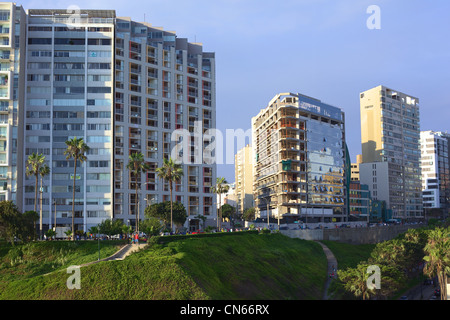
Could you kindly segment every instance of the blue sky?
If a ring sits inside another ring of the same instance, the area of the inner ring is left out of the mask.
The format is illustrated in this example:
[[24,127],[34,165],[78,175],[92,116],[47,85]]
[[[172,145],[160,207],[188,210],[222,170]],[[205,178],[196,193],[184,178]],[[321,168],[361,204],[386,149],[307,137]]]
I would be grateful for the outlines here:
[[[117,1],[113,0],[69,1],[30,0],[17,3],[26,9],[39,8],[54,8],[63,9],[75,4],[83,9],[115,9],[118,16],[127,16],[135,20],[148,22],[155,26],[176,32],[179,37],[203,43],[205,51],[212,51],[216,53],[217,128],[223,132],[227,129],[250,129],[252,118],[279,92],[295,92],[311,96],[343,109],[346,115],[346,135],[352,162],[361,151],[360,134],[359,93],[381,84],[419,98],[421,109],[421,130],[450,131],[450,1],[446,0],[281,0],[277,1],[255,0],[173,0]],[[365,24],[370,15],[366,11],[370,5],[379,5],[381,12],[381,30],[369,30]],[[234,165],[218,165],[218,176],[224,176],[230,182],[234,182]]]

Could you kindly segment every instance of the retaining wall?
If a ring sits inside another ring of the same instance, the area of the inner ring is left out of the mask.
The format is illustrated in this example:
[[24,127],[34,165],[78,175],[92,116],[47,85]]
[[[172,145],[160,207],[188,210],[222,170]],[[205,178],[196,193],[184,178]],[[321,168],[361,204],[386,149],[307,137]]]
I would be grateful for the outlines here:
[[281,230],[280,232],[285,235],[292,238],[298,238],[306,240],[311,240],[315,241],[326,240],[356,244],[374,244],[393,239],[398,235],[405,232],[409,229],[413,229],[421,227],[423,225],[394,225],[390,226],[381,226],[366,228],[346,228],[328,229],[306,230]]

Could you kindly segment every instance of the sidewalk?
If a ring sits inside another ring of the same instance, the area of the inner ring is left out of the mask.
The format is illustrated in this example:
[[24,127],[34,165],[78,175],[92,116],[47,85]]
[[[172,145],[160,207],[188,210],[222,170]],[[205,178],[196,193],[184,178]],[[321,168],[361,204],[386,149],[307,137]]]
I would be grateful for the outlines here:
[[143,243],[141,244],[128,244],[124,246],[119,250],[111,256],[97,261],[93,261],[85,264],[80,265],[81,267],[89,265],[103,261],[107,261],[124,260],[128,255],[141,249],[144,249],[147,245],[147,243]]
[[328,262],[327,275],[327,280],[325,286],[323,300],[329,300],[330,298],[329,294],[328,293],[328,289],[332,281],[332,280],[337,278],[337,261],[335,257],[329,248],[322,243],[320,242],[316,242],[318,243],[322,246]]

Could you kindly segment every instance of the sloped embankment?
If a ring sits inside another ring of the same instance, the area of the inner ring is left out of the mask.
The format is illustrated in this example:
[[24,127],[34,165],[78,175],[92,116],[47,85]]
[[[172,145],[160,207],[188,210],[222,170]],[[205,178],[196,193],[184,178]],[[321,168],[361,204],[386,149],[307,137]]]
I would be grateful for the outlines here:
[[12,281],[2,285],[0,299],[81,299],[86,300],[109,299],[134,300],[138,299],[173,300],[181,299],[186,300],[264,299],[271,300],[299,299],[321,299],[327,272],[327,262],[322,249],[318,243],[289,238],[278,234],[235,233],[210,236],[206,235],[175,238],[166,243],[152,244],[146,249],[131,255],[122,261],[101,262],[81,268],[81,289],[68,289],[66,283],[71,274],[67,274],[65,270],[47,275]]

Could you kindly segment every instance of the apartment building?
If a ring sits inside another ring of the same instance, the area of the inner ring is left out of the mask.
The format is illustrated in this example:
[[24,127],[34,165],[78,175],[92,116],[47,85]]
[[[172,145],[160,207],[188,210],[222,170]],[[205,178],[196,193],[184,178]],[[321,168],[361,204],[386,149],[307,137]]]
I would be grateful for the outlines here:
[[246,209],[253,207],[253,165],[252,148],[250,145],[246,145],[246,146],[238,151],[235,156],[235,177],[237,204],[237,210],[239,214],[243,214]]
[[[87,162],[77,165],[75,192],[75,229],[87,230],[105,219],[120,219],[133,227],[136,223],[136,215],[143,219],[145,207],[153,203],[169,200],[169,185],[156,177],[156,168],[161,167],[165,158],[182,156],[183,180],[175,185],[173,200],[183,203],[189,216],[184,227],[198,229],[200,214],[207,218],[206,225],[216,225],[215,194],[210,191],[217,174],[213,154],[202,153],[211,141],[211,136],[203,136],[206,130],[215,128],[215,53],[203,51],[203,46],[178,37],[175,33],[127,18],[117,18],[115,10],[79,10],[76,15],[65,9],[31,9],[26,12],[20,7],[3,3],[0,7],[0,30],[8,30],[8,38],[0,32],[0,41],[6,37],[11,41],[2,48],[0,81],[0,104],[0,140],[4,139],[5,156],[0,149],[0,171],[4,190],[0,195],[5,199],[16,199],[21,211],[34,210],[35,187],[33,178],[25,176],[25,161],[32,152],[44,154],[52,173],[44,179],[42,194],[42,208],[44,228],[71,225],[74,162],[65,160],[66,141],[74,137],[83,138],[90,148]],[[136,179],[126,168],[130,154],[141,152],[151,169]],[[186,132],[187,147],[181,150],[175,148],[181,141],[177,131]],[[134,191],[137,183],[139,192],[136,200]]]
[[359,221],[369,221],[371,210],[371,197],[368,185],[363,184],[358,181],[351,181],[349,188],[349,219]]
[[[58,226],[71,225],[74,164],[73,160],[68,161],[64,152],[66,148],[65,142],[75,137],[84,139],[90,149],[86,163],[78,162],[75,187],[75,219],[76,229],[86,230],[108,218],[113,218],[113,122],[113,71],[115,10],[80,10],[80,17],[75,20],[65,10],[31,9],[27,11],[25,59],[26,63],[24,135],[25,139],[23,152],[26,159],[33,152],[45,155],[52,174],[44,179],[44,187],[42,191],[42,209],[44,225],[53,226],[55,217]],[[23,210],[34,210],[34,177],[24,177],[23,182],[25,188]]]
[[20,207],[22,204],[22,196],[24,191],[24,187],[21,182],[24,174],[24,163],[23,154],[20,149],[23,144],[23,128],[24,100],[25,92],[24,88],[25,74],[25,60],[21,57],[25,56],[25,34],[26,16],[23,8],[12,3],[0,3],[0,200],[14,200]]
[[301,94],[285,93],[279,93],[271,100],[266,108],[260,111],[257,116],[252,118],[252,143],[254,158],[253,172],[254,180],[254,199],[260,217],[279,218],[288,221],[319,222],[341,222],[347,220],[346,203],[346,175],[349,175],[346,164],[345,125],[344,113],[341,109],[324,103],[319,100]]
[[450,134],[441,132],[427,131],[420,132],[421,154],[422,189],[423,199],[423,205],[424,209],[442,209],[444,213],[448,214],[450,207],[450,176],[449,161],[450,155],[449,151],[450,141]]
[[357,163],[351,163],[351,181],[360,181],[360,171],[359,166],[361,162],[362,164],[362,155],[357,155],[356,162]]
[[[186,39],[177,37],[176,33],[153,27],[148,23],[135,22],[128,18],[116,18],[116,27],[114,70],[115,87],[114,108],[114,216],[133,225],[138,209],[141,217],[146,205],[169,200],[169,185],[157,178],[156,169],[163,165],[163,159],[173,158],[173,151],[180,139],[171,134],[175,131],[185,133],[185,148],[176,153],[177,157],[181,161],[184,174],[182,180],[175,184],[173,200],[183,203],[189,216],[186,227],[193,231],[199,224],[196,216],[201,215],[207,218],[206,225],[215,225],[215,194],[210,190],[216,178],[216,168],[214,163],[203,157],[202,151],[210,141],[202,136],[206,130],[215,128],[215,53],[204,52],[201,44],[190,42]],[[151,169],[136,180],[125,168],[130,154],[141,151]],[[140,193],[135,200],[135,183],[137,183]]]
[[[388,206],[393,212],[394,218],[411,219],[423,219],[421,189],[420,152],[419,144],[420,128],[419,99],[410,95],[383,86],[379,86],[360,93],[361,130],[362,152],[362,161],[370,166],[374,164],[379,167],[381,165],[386,172],[382,175],[388,177],[388,194],[384,200],[379,194],[376,198],[387,201]],[[361,182],[370,185],[370,181],[364,181],[361,177]],[[360,176],[362,171],[360,163]],[[373,197],[376,195],[371,190]],[[385,163],[379,165],[375,163]]]

